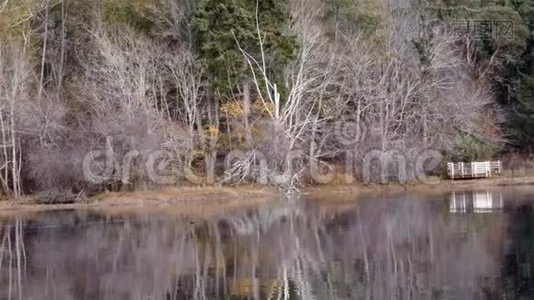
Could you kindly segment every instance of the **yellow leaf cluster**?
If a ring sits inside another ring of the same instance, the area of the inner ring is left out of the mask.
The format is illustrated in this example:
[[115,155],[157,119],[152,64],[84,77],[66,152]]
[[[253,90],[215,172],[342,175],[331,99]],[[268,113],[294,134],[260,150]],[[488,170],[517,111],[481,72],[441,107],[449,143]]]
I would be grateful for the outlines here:
[[231,101],[222,105],[220,108],[221,113],[233,117],[238,117],[243,115],[244,113],[243,103],[236,101]]
[[217,126],[211,125],[207,127],[205,131],[207,135],[211,137],[215,137],[219,135],[219,128]]
[[107,16],[112,23],[127,23],[129,22],[141,26],[146,25],[146,18],[149,13],[149,9],[151,4],[151,0],[105,0],[105,11]]
[[270,102],[266,102],[259,100],[254,102],[253,107],[254,111],[258,112],[259,114],[263,116],[267,116],[274,113],[275,109],[275,105],[274,104]]
[[33,11],[38,10],[34,0],[15,0],[7,2],[7,3],[0,15],[0,38],[4,40],[21,40],[29,33],[31,29],[30,25]]

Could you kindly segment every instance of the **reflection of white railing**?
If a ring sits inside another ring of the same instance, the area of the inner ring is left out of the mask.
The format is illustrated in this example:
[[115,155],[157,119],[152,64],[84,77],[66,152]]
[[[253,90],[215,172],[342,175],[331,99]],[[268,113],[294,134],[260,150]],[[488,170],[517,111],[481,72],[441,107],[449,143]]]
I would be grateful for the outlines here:
[[462,195],[457,195],[454,191],[450,198],[449,205],[449,209],[451,213],[463,213],[467,212],[467,201],[466,194],[464,193],[460,194]]
[[503,199],[502,194],[487,191],[485,192],[453,192],[450,197],[449,207],[450,213],[464,213],[472,211],[476,213],[482,213],[491,212],[497,209],[503,209]]
[[456,163],[449,162],[447,165],[447,170],[449,178],[453,179],[472,178],[487,178],[493,175],[497,175],[502,173],[502,161],[486,161],[484,162],[476,162],[466,163],[462,162]]

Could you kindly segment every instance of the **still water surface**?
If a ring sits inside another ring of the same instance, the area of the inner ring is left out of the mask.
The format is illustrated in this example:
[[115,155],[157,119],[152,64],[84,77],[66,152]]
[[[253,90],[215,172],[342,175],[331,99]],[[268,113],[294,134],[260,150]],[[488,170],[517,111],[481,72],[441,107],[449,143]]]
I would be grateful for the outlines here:
[[23,217],[16,216],[0,220],[0,299],[513,299],[534,297],[534,189],[529,191],[522,188],[458,193],[427,196],[406,195],[387,199],[382,198],[351,202],[319,201],[281,201],[266,207],[226,212],[205,217],[180,217],[169,214],[138,214],[134,216],[106,216],[101,213],[82,211],[47,212]]

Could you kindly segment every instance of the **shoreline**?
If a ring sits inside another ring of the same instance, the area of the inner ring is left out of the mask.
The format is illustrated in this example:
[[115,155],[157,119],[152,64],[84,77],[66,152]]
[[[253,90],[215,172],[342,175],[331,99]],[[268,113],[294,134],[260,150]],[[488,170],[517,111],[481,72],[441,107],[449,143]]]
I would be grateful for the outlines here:
[[349,184],[329,185],[325,186],[317,185],[309,187],[305,190],[306,199],[324,201],[325,198],[338,197],[334,200],[327,200],[327,202],[338,202],[353,201],[368,197],[385,196],[393,196],[408,193],[412,193],[420,195],[429,195],[472,190],[491,190],[500,189],[505,187],[534,185],[534,176],[514,177],[501,176],[492,178],[480,179],[458,180],[449,180],[435,177],[427,179],[423,182],[412,182],[404,184],[395,183],[387,184],[372,184],[366,185],[359,183],[348,185]]
[[[83,202],[68,204],[37,204],[34,199],[30,196],[17,200],[0,200],[0,215],[17,213],[65,210],[97,210],[109,213],[164,212],[183,213],[187,214],[194,213],[215,212],[229,208],[234,208],[271,203],[279,199],[281,195],[275,190],[269,187],[249,184],[230,187],[218,187],[214,186],[202,187],[164,187],[155,190],[128,192],[111,192],[103,193],[90,197]],[[304,187],[301,194],[303,199],[321,201],[356,201],[365,197],[388,196],[405,193],[428,194],[436,194],[449,192],[482,189],[497,189],[509,186],[517,186],[534,185],[534,176],[527,177],[496,177],[487,179],[469,180],[458,180],[454,181],[437,178],[431,178],[423,182],[408,183],[403,185],[398,183],[381,185],[377,184],[365,185],[360,183],[328,185],[315,185]]]
[[17,200],[0,200],[0,215],[66,210],[88,210],[99,211],[111,214],[147,212],[170,212],[178,214],[193,214],[214,213],[227,209],[269,203],[277,199],[279,195],[274,191],[268,188],[252,185],[244,185],[233,187],[163,187],[159,189],[145,191],[125,192],[106,192],[92,196],[83,201],[67,204],[39,204],[30,196]]

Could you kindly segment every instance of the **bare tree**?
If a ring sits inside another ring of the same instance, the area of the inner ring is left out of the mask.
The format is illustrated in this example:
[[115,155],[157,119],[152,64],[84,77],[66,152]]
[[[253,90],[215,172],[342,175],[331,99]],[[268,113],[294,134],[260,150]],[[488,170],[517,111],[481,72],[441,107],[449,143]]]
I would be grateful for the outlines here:
[[[296,15],[292,30],[296,33],[300,44],[298,58],[288,66],[285,72],[285,88],[288,92],[283,100],[278,86],[270,76],[265,49],[265,36],[259,24],[258,13],[256,10],[256,25],[257,41],[260,51],[259,56],[255,57],[240,47],[241,52],[246,60],[253,75],[253,80],[259,100],[267,112],[272,139],[269,143],[268,149],[260,145],[259,149],[265,154],[269,155],[271,182],[288,190],[294,189],[298,186],[302,173],[302,161],[313,157],[307,149],[310,149],[310,138],[314,139],[315,132],[322,121],[318,116],[319,108],[324,97],[324,92],[329,82],[330,71],[331,65],[328,58],[328,49],[326,41],[321,38],[323,33],[318,22],[320,18],[319,13],[313,10],[314,6],[301,1],[295,1],[291,3],[292,13]],[[242,167],[249,168],[242,162],[238,162]],[[252,164],[255,160],[246,158]],[[255,151],[250,153],[255,156]]]
[[0,155],[1,159],[0,180],[3,192],[18,197],[22,194],[21,167],[22,154],[20,148],[21,144],[18,117],[18,113],[23,105],[28,105],[30,96],[29,92],[31,77],[29,61],[20,45],[16,44],[10,44],[0,47],[0,72],[2,75],[0,78],[0,129],[2,148]]

